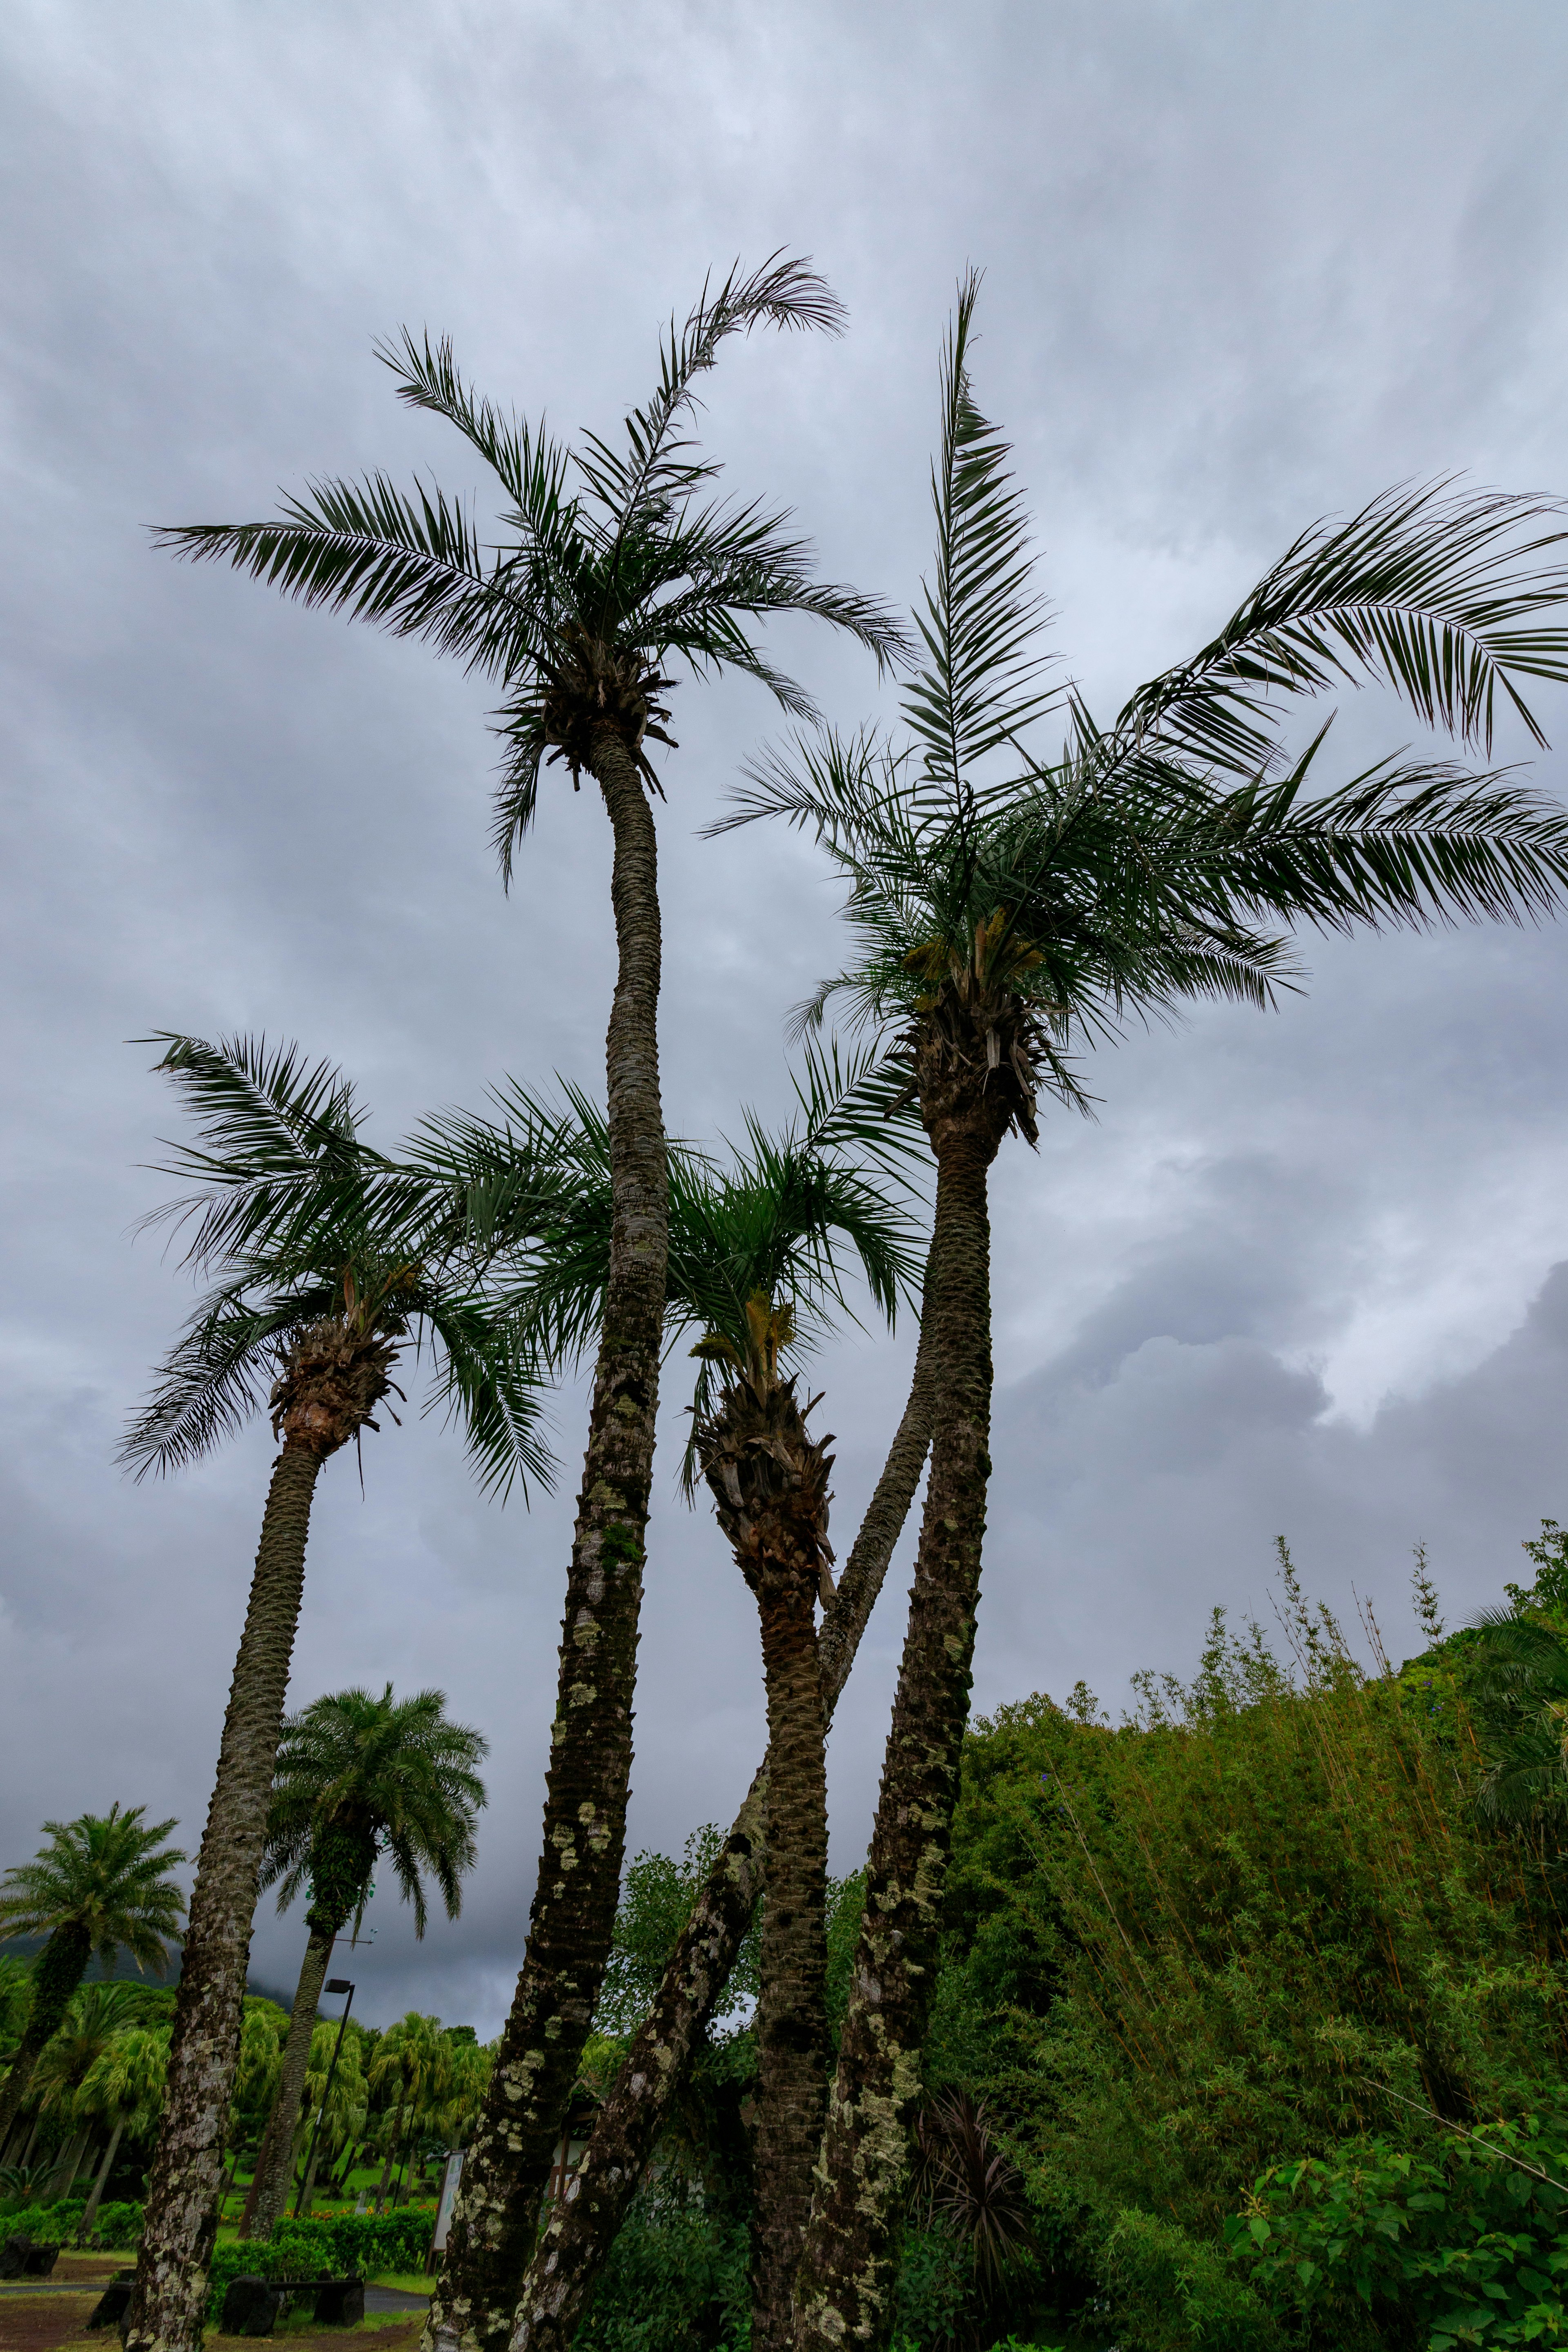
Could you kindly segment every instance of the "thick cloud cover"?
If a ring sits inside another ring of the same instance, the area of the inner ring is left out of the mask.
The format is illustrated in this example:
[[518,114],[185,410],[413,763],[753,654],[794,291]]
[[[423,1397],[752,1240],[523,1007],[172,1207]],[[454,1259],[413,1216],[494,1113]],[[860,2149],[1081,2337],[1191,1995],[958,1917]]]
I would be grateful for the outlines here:
[[[1333,5],[1273,13],[1216,0],[880,6],[313,2],[310,6],[16,0],[0,25],[0,171],[5,175],[3,976],[9,1012],[0,1424],[0,1861],[29,1852],[43,1817],[142,1800],[198,1836],[269,1452],[262,1431],[167,1486],[131,1486],[111,1466],[115,1433],[187,1298],[182,1277],[129,1228],[164,1188],[145,1168],[173,1114],[129,1038],[163,1027],[292,1035],[354,1073],[385,1134],[505,1073],[596,1079],[608,994],[607,840],[595,803],[553,784],[508,901],[486,850],[486,692],[425,653],[289,608],[258,587],[151,556],[146,522],[258,515],[307,475],[380,466],[469,488],[476,467],[437,424],[398,410],[369,343],[404,321],[447,332],[480,384],[558,425],[608,426],[649,380],[658,322],[735,254],[810,250],[852,309],[845,342],[757,341],[725,354],[705,425],[735,487],[794,502],[832,573],[909,600],[924,560],[936,344],[959,268],[986,265],[981,394],[1016,436],[1070,668],[1100,708],[1203,636],[1301,524],[1400,478],[1458,468],[1510,488],[1564,488],[1563,17],[1550,5]],[[1140,1664],[1190,1667],[1211,1601],[1262,1609],[1276,1531],[1336,1607],[1368,1595],[1396,1653],[1410,1644],[1408,1547],[1423,1538],[1455,1613],[1494,1593],[1540,1514],[1560,1509],[1568,1296],[1562,932],[1551,929],[1309,946],[1310,992],[1269,1019],[1218,1011],[1101,1057],[1101,1116],[1009,1150],[997,1179],[998,1468],[977,1676],[982,1704],[1085,1677],[1114,1706]],[[410,1425],[323,1479],[294,1689],[437,1681],[494,1742],[481,1861],[462,1921],[417,1945],[389,1896],[355,1965],[372,2017],[414,2002],[495,2029],[527,1914],[581,1399],[560,1405],[565,1496],[500,1513],[477,1499],[449,1438]],[[835,958],[834,893],[804,844],[694,836],[773,714],[752,688],[681,687],[664,841],[668,1111],[692,1136],[786,1102],[781,1016]],[[665,1844],[731,1809],[761,1747],[762,1709],[752,1611],[710,1523],[681,1509],[661,1488],[643,1655],[633,1838]],[[848,1528],[899,1408],[910,1339],[848,1338],[821,1363]],[[847,1867],[865,1841],[899,1637],[902,1577],[885,1599],[834,1743],[836,1855]],[[846,721],[875,701],[861,659],[798,626],[777,647]],[[1336,760],[1403,742],[1410,722],[1369,697],[1349,715]],[[299,1928],[262,1916],[258,1974],[290,1978]]]

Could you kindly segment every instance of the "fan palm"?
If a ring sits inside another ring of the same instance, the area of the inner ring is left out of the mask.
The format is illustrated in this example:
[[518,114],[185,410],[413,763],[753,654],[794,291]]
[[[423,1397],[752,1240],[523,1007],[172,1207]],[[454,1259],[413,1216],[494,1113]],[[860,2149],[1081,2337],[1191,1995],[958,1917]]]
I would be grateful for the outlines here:
[[171,2027],[136,2027],[115,2033],[103,2046],[83,2076],[74,2102],[77,2113],[108,2127],[109,2136],[78,2231],[79,2241],[89,2237],[124,2133],[137,2139],[150,2132],[163,2106],[165,2095]]
[[605,1052],[615,1200],[615,1246],[563,1621],[594,1646],[594,1675],[579,1673],[580,1647],[564,1643],[533,1923],[512,2015],[496,2065],[512,2113],[506,2149],[471,2158],[435,2296],[433,2333],[501,2339],[521,2233],[530,2233],[609,1947],[622,1859],[644,1538],[655,1434],[668,1223],[657,1031],[661,947],[649,742],[666,742],[670,665],[698,676],[730,668],[761,681],[789,709],[805,713],[810,698],[758,649],[756,625],[775,613],[809,613],[851,633],[882,661],[902,650],[902,635],[879,604],[811,578],[810,551],[782,514],[713,496],[714,464],[699,454],[691,431],[699,383],[729,337],[761,325],[838,331],[842,309],[807,264],[776,255],[749,276],[732,270],[664,341],[657,392],[626,417],[620,448],[590,433],[574,451],[500,411],[464,383],[448,346],[404,336],[381,351],[405,404],[444,416],[481,457],[504,492],[503,542],[488,548],[467,505],[433,488],[403,495],[384,477],[318,486],[269,523],[183,527],[160,532],[161,543],[192,559],[225,561],[309,603],[426,639],[500,686],[504,762],[494,825],[504,874],[534,814],[542,764],[563,761],[575,785],[584,769],[599,785],[614,835],[612,897],[619,961]]
[[[742,1575],[760,1604],[769,1727],[757,2160],[756,2336],[760,2347],[794,2267],[820,2129],[829,2049],[825,2001],[826,1822],[824,1700],[814,1607],[834,1598],[827,1514],[831,1439],[812,1434],[791,1362],[828,1314],[846,1306],[838,1260],[848,1250],[879,1307],[889,1316],[918,1271],[911,1228],[864,1161],[885,1177],[910,1150],[909,1138],[887,1119],[890,1089],[868,1086],[866,1056],[847,1066],[817,1055],[798,1089],[803,1118],[779,1138],[748,1116],[745,1140],[726,1171],[689,1150],[671,1150],[667,1322],[670,1334],[697,1328],[698,1375],[687,1484],[703,1476]],[[581,1198],[555,1233],[531,1250],[510,1301],[559,1361],[585,1350],[596,1326],[609,1273],[608,1137],[603,1118],[579,1096]],[[506,1171],[515,1135],[548,1129],[553,1114],[517,1087],[500,1099],[510,1117],[500,1128],[458,1120],[427,1129],[431,1164],[445,1163],[490,1249],[506,1253]],[[505,2110],[491,2089],[489,2127],[504,2129]]]
[[475,1823],[487,1794],[475,1769],[489,1748],[480,1733],[447,1719],[445,1694],[432,1688],[396,1701],[389,1683],[379,1698],[357,1687],[321,1697],[284,1723],[268,1813],[261,1885],[278,1885],[281,1911],[309,1885],[308,1939],[292,2010],[279,2085],[246,2205],[240,2235],[267,2237],[284,2210],[315,2015],[333,1943],[352,1918],[357,1934],[379,1853],[388,1857],[405,1899],[413,1905],[416,1937],[423,1937],[426,1922],[424,1873],[430,1873],[450,1918],[461,1912],[461,1881],[475,1859]]
[[137,2346],[191,2343],[199,2329],[239,2036],[247,1960],[302,1581],[310,1503],[323,1464],[370,1428],[410,1344],[429,1349],[432,1402],[461,1420],[480,1481],[503,1494],[514,1477],[547,1474],[538,1434],[541,1397],[507,1319],[420,1251],[420,1235],[384,1162],[357,1136],[362,1114],[348,1083],[328,1065],[308,1069],[295,1050],[169,1036],[161,1064],[201,1120],[198,1144],[178,1150],[169,1168],[196,1187],[161,1215],[195,1222],[186,1261],[217,1278],[162,1367],[162,1383],[131,1428],[122,1454],[142,1472],[195,1460],[263,1408],[280,1444],[272,1472],[193,1897],[170,2055],[169,2095],[149,2187],[146,2224],[129,2325]]
[[[176,1822],[147,1824],[142,1806],[123,1809],[116,1802],[105,1817],[84,1814],[69,1823],[45,1822],[48,1843],[32,1862],[12,1868],[0,1884],[0,1937],[44,1935],[47,1939],[34,1967],[29,2007],[16,2052],[0,2088],[0,2147],[6,2137],[41,2054],[66,2019],[69,2005],[95,1953],[106,1975],[124,1950],[139,1967],[165,1968],[168,1941],[178,1934],[185,1900],[171,1875],[186,1855],[165,1843]],[[97,2007],[107,2011],[116,1998],[105,1990]]]
[[1327,729],[1290,761],[1278,749],[1288,700],[1368,679],[1394,688],[1425,721],[1485,751],[1500,705],[1540,736],[1520,681],[1568,677],[1568,634],[1542,621],[1568,599],[1568,573],[1546,561],[1565,537],[1547,502],[1428,489],[1389,493],[1344,525],[1305,532],[1205,649],[1135,693],[1107,730],[1064,693],[1070,738],[1056,763],[1032,756],[1025,734],[1053,705],[1019,496],[1004,441],[972,397],[968,354],[977,283],[965,282],[944,357],[942,446],[932,477],[939,552],[919,619],[926,659],[904,702],[904,738],[809,740],[755,767],[729,824],[773,814],[814,831],[847,880],[858,958],[802,1012],[808,1023],[842,992],[905,1067],[937,1165],[935,1371],[940,1407],[906,1643],[871,1852],[864,1927],[798,2290],[802,2344],[884,2343],[890,2322],[897,2204],[935,1957],[946,1844],[967,1707],[989,1461],[989,1165],[1010,1129],[1034,1141],[1039,1095],[1084,1103],[1069,1048],[1115,1034],[1121,1021],[1207,994],[1265,1005],[1294,975],[1273,924],[1373,929],[1545,911],[1568,880],[1568,817],[1501,775],[1426,759],[1390,759],[1315,799],[1305,793]]

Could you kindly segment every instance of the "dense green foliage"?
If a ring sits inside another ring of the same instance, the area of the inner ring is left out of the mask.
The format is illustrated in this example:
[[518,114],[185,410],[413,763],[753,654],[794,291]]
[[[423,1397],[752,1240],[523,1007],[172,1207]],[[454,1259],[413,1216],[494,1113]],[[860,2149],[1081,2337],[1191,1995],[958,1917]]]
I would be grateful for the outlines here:
[[210,2269],[209,2317],[216,2320],[229,2283],[237,2276],[369,2276],[422,2272],[427,2261],[435,2218],[432,2208],[416,2208],[383,2215],[321,2217],[279,2222],[268,2241],[233,2241],[216,2247]]
[[[1372,1664],[1361,1664],[1330,1613],[1308,1604],[1281,1548],[1279,1645],[1215,1614],[1193,1681],[1138,1676],[1134,1715],[1114,1727],[1081,1685],[1061,1706],[1042,1696],[998,1710],[969,1733],[947,1902],[945,1954],[925,2069],[931,2098],[960,2092],[984,2123],[972,2203],[910,2200],[897,2331],[906,2352],[969,2352],[1010,2341],[1149,2352],[1500,2346],[1568,2339],[1568,2231],[1559,2232],[1568,2181],[1568,2015],[1558,1845],[1568,1790],[1510,1823],[1493,1820],[1478,1799],[1540,1694],[1500,1677],[1485,1626],[1445,1635],[1420,1562],[1415,1599],[1429,1646],[1394,1672],[1371,1623]],[[700,2207],[682,2182],[714,2174],[696,2133],[721,2068],[745,2075],[751,1953],[665,2157],[670,2178],[641,2200],[593,2306],[595,2347],[735,2343],[726,2299],[747,2193],[742,2172]],[[643,1854],[628,1873],[605,2021],[623,2032],[651,1990],[717,1834],[700,1832],[679,1861]],[[1530,1550],[1536,1580],[1508,1588],[1509,1615],[1568,1642],[1568,1538],[1549,1523]],[[1026,2225],[984,2275],[975,2266],[987,2193],[1005,2205],[1015,2182]],[[849,1881],[835,1903],[836,2012],[841,2019],[860,1889]]]

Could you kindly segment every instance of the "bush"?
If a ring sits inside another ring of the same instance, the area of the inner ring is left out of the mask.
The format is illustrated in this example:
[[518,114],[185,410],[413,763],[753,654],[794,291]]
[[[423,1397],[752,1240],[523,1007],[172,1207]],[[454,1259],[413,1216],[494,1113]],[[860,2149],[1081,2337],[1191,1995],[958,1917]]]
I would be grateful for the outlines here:
[[1488,2124],[1482,2137],[1492,2147],[1468,2138],[1451,2142],[1435,2158],[1418,2157],[1373,2138],[1329,2161],[1309,2158],[1271,2168],[1257,2184],[1247,2211],[1226,2226],[1234,2257],[1279,2317],[1306,2324],[1311,2341],[1344,2345],[1362,2336],[1381,2342],[1372,2326],[1389,2320],[1413,2322],[1419,2343],[1436,2352],[1471,2343],[1501,2348],[1561,2339],[1568,2330],[1568,2189],[1559,2186],[1568,2167],[1568,2134],[1522,2124]]
[[408,2209],[392,2214],[279,2221],[269,2240],[232,2241],[216,2247],[210,2264],[208,2318],[216,2321],[229,2282],[241,2275],[372,2276],[384,2272],[410,2273],[426,2268],[435,2218],[428,2210]]
[[748,2241],[743,2225],[714,2215],[688,2183],[679,2179],[662,2180],[636,2198],[605,2266],[574,2340],[580,2352],[717,2352],[720,2347],[738,2347],[749,2342]]

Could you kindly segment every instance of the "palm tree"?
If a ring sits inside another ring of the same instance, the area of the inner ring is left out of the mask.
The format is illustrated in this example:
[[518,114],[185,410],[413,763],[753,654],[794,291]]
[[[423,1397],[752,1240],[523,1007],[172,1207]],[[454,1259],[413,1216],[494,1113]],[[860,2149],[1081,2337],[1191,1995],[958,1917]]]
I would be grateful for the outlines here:
[[168,1958],[166,1939],[177,1936],[185,1901],[170,1875],[187,1857],[165,1843],[176,1822],[146,1824],[142,1805],[122,1810],[116,1802],[105,1817],[84,1814],[69,1823],[45,1822],[48,1844],[39,1849],[34,1861],[10,1869],[0,1885],[0,1937],[45,1935],[47,1939],[34,1966],[30,2002],[18,2045],[0,2088],[0,2147],[4,2144],[41,2053],[61,2025],[90,1959],[96,1955],[106,1976],[123,1949],[141,1968],[164,1969]]
[[[574,2197],[552,2200],[521,2288],[512,2339],[513,2352],[567,2352],[595,2284],[719,2006],[749,1928],[770,1865],[769,1759],[763,1758],[672,1951],[649,2012],[632,2037],[613,2084],[598,2105],[594,2126],[575,2173]],[[916,1492],[929,1449],[935,1408],[930,1339],[932,1290],[927,1273],[920,1341],[908,1399],[868,1506],[819,1631],[816,1647],[825,1737]]]
[[454,2046],[436,2017],[411,2011],[382,2036],[368,2074],[372,2089],[391,2105],[384,2125],[385,2158],[374,2210],[381,2212],[399,2152],[405,2152],[442,2111],[453,2094]]
[[[778,2342],[810,2193],[810,2168],[820,2136],[829,2051],[825,1997],[826,1821],[824,1705],[814,1609],[834,1600],[827,1528],[831,1438],[812,1435],[788,1361],[846,1301],[838,1259],[847,1246],[877,1307],[889,1318],[918,1271],[912,1229],[864,1162],[886,1178],[905,1164],[912,1139],[889,1114],[890,1089],[868,1082],[868,1055],[841,1066],[837,1055],[808,1056],[797,1124],[775,1138],[748,1113],[745,1141],[724,1170],[691,1149],[671,1149],[667,1329],[700,1331],[687,1487],[701,1473],[742,1576],[760,1604],[769,1724],[765,1906],[763,1931],[753,2331],[758,2346]],[[607,1126],[584,1097],[574,1096],[581,1194],[553,1232],[539,1235],[530,1210],[525,1265],[507,1297],[556,1362],[569,1362],[590,1345],[608,1282],[610,1204]],[[531,1166],[541,1133],[564,1134],[552,1110],[517,1087],[502,1094],[503,1126],[455,1118],[426,1129],[426,1163],[441,1172],[481,1226],[485,1246],[505,1256],[510,1232],[504,1177],[514,1150]]]
[[1137,691],[1105,731],[1068,695],[1069,740],[1059,761],[1037,760],[1024,737],[1051,705],[1020,495],[1009,479],[1006,445],[973,404],[967,360],[977,281],[968,279],[944,356],[942,446],[932,478],[939,552],[919,619],[927,660],[905,698],[903,740],[821,739],[758,766],[730,824],[773,814],[814,830],[846,877],[861,953],[804,1012],[808,1023],[840,989],[901,1060],[936,1161],[934,1369],[940,1403],[907,1636],[874,1832],[862,1934],[796,2294],[802,2346],[885,2343],[897,2243],[896,2213],[936,1954],[946,1847],[966,1712],[989,1465],[989,1165],[1010,1129],[1034,1140],[1039,1092],[1083,1102],[1068,1045],[1113,1034],[1121,1020],[1208,993],[1266,1005],[1292,975],[1282,942],[1256,925],[1300,921],[1343,930],[1544,911],[1568,879],[1568,817],[1502,776],[1427,760],[1390,759],[1315,800],[1303,795],[1326,729],[1290,763],[1277,749],[1288,699],[1371,678],[1401,692],[1424,721],[1486,748],[1499,698],[1541,740],[1518,681],[1568,677],[1568,634],[1540,620],[1568,599],[1568,574],[1540,561],[1565,538],[1548,502],[1433,489],[1388,493],[1344,525],[1306,531],[1199,655]]
[[42,2120],[61,2125],[64,2130],[45,2191],[55,2197],[68,2195],[90,2137],[90,2119],[85,2121],[77,2098],[83,2081],[112,2039],[132,2022],[140,1989],[122,1980],[80,1985],[73,1995],[65,2020],[40,2054],[28,2088]]
[[[369,2085],[363,2065],[359,2034],[350,2032],[340,2040],[340,2028],[335,2021],[324,2021],[311,2030],[308,2049],[308,2066],[303,2081],[306,2114],[315,2116],[297,2212],[308,2216],[321,2158],[327,2157],[330,2178],[331,2159],[344,2147],[357,2146],[363,2132],[368,2111]],[[290,2166],[294,2151],[292,2144],[287,2153]]]
[[118,2032],[108,2041],[84,2075],[76,2095],[76,2112],[109,2127],[109,2137],[78,2231],[79,2242],[89,2237],[124,2132],[137,2139],[149,2132],[162,2109],[165,2095],[171,2027],[135,2027]]
[[241,2236],[267,2237],[284,2210],[314,2020],[333,1944],[352,1917],[357,1935],[379,1853],[389,1857],[405,1900],[413,1905],[416,1937],[423,1937],[427,1918],[423,1873],[430,1872],[451,1919],[461,1912],[461,1880],[475,1861],[475,1824],[487,1795],[474,1768],[489,1750],[481,1734],[447,1719],[445,1693],[431,1688],[397,1702],[389,1682],[380,1697],[357,1688],[321,1697],[284,1724],[268,1818],[261,1885],[279,1885],[278,1906],[281,1911],[309,1885],[308,1940],[293,2007],[279,2086],[245,2208]]
[[432,1401],[463,1422],[470,1457],[486,1486],[503,1495],[514,1477],[548,1474],[537,1434],[541,1399],[505,1318],[420,1253],[421,1237],[383,1162],[357,1137],[362,1116],[350,1085],[326,1063],[308,1070],[295,1049],[167,1036],[161,1064],[199,1115],[199,1143],[177,1150],[169,1168],[197,1188],[160,1214],[195,1221],[186,1261],[217,1278],[162,1367],[162,1384],[130,1430],[122,1453],[142,1474],[195,1460],[263,1407],[281,1444],[273,1467],[192,1903],[170,2054],[168,2099],[149,2186],[146,2223],[128,2326],[136,2352],[194,2341],[199,2332],[240,2032],[246,1969],[303,1573],[310,1501],[324,1462],[360,1437],[392,1393],[401,1353],[414,1341],[430,1351]]
[[[403,338],[380,351],[405,404],[446,417],[479,452],[504,491],[503,543],[487,549],[465,504],[423,486],[405,497],[384,477],[318,486],[272,522],[166,529],[159,542],[191,559],[226,561],[304,601],[431,642],[500,685],[505,758],[494,826],[504,875],[535,809],[542,764],[564,761],[575,787],[584,769],[597,782],[611,823],[618,969],[605,1050],[615,1205],[614,1254],[565,1603],[557,1716],[527,1954],[497,2060],[495,2099],[472,2146],[433,2305],[433,2336],[501,2345],[609,1946],[622,1862],[642,1565],[657,1411],[668,1209],[656,1031],[661,946],[649,741],[667,742],[668,664],[700,676],[730,668],[763,682],[787,709],[805,713],[810,698],[766,660],[755,642],[757,623],[776,613],[806,612],[850,632],[883,662],[902,651],[902,636],[880,604],[810,578],[810,551],[780,514],[710,496],[716,465],[699,455],[690,432],[699,383],[727,338],[761,325],[838,331],[842,309],[806,263],[775,256],[750,276],[731,271],[663,341],[658,391],[626,417],[623,450],[591,434],[573,451],[472,394],[446,344]],[[580,1674],[581,1645],[592,1642],[595,1674]]]

